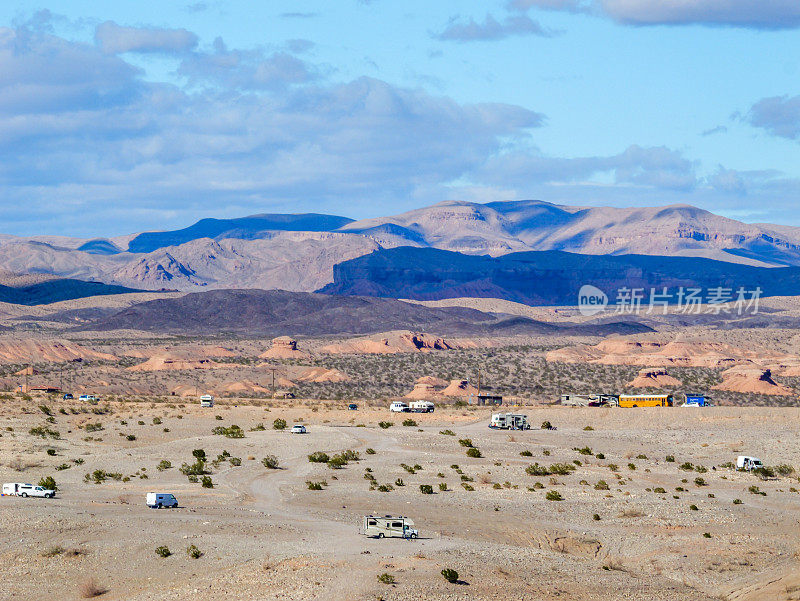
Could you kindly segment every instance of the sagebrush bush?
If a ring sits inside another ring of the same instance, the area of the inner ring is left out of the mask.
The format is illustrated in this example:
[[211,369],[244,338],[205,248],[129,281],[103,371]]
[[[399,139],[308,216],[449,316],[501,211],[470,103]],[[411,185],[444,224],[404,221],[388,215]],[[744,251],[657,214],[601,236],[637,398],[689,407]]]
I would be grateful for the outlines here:
[[155,553],[159,556],[163,558],[169,557],[171,554],[171,552],[167,546],[160,546],[155,549]]

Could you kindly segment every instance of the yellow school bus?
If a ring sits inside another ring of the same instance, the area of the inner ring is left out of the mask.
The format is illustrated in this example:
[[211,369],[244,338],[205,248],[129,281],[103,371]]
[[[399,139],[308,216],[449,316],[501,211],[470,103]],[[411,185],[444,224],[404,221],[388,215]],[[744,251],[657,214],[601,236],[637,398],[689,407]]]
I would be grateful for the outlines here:
[[650,395],[646,394],[634,395],[626,395],[624,394],[619,396],[619,407],[629,408],[636,407],[672,407],[674,399],[672,395],[662,394],[656,394]]

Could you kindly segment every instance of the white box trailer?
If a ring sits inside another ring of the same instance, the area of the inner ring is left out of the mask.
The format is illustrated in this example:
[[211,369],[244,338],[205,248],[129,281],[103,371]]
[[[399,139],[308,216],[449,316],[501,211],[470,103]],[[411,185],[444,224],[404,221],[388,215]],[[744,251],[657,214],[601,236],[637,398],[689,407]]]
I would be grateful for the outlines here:
[[399,401],[395,401],[391,403],[389,408],[390,412],[409,412],[410,410],[408,405],[404,402]]
[[418,529],[413,528],[414,522],[407,517],[401,516],[374,516],[370,515],[364,517],[362,530],[364,535],[380,538],[391,537],[410,539],[417,539],[419,535]]
[[736,463],[736,468],[740,470],[746,470],[751,471],[755,469],[763,467],[763,462],[759,459],[755,457],[747,456],[738,456]]
[[203,407],[213,407],[214,403],[214,398],[213,396],[209,394],[205,394],[200,397],[200,406]]
[[22,483],[3,483],[2,488],[2,494],[8,496],[17,496],[21,486],[26,486]]
[[427,401],[415,401],[410,403],[409,407],[411,412],[420,413],[427,413],[434,412],[435,406],[433,402]]
[[527,430],[531,427],[526,414],[517,414],[509,412],[504,413],[496,413],[492,414],[489,427],[495,429]]

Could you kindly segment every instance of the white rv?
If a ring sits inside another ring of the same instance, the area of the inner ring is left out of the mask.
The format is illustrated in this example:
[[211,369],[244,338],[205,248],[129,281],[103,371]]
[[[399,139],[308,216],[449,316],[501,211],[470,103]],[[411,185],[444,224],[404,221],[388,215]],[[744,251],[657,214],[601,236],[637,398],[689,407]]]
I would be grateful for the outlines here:
[[146,505],[151,508],[159,509],[163,507],[176,508],[178,507],[178,502],[175,496],[170,493],[162,493],[148,492],[146,495]]
[[213,407],[214,403],[214,398],[213,396],[209,394],[205,394],[200,397],[200,403],[201,407]]
[[530,425],[526,414],[516,414],[508,412],[504,413],[496,413],[492,414],[491,421],[488,428],[499,429],[524,430],[530,429]]
[[379,538],[390,537],[395,537],[409,539],[413,539],[418,538],[419,534],[418,530],[413,528],[414,522],[408,518],[403,516],[387,516],[365,516],[363,524],[363,534]]
[[395,401],[391,403],[390,408],[389,407],[390,412],[409,412],[410,410],[408,405],[404,402],[399,401]]
[[21,483],[4,483],[2,486],[2,494],[11,496],[32,497],[52,498],[55,494],[55,491],[51,489],[47,489],[41,486],[35,486],[31,484]]
[[763,462],[759,459],[755,457],[747,456],[738,456],[736,463],[736,468],[740,470],[752,471],[752,470],[763,467]]
[[434,412],[435,406],[433,402],[419,400],[421,401],[415,401],[410,403],[409,407],[411,412],[420,413],[427,413]]

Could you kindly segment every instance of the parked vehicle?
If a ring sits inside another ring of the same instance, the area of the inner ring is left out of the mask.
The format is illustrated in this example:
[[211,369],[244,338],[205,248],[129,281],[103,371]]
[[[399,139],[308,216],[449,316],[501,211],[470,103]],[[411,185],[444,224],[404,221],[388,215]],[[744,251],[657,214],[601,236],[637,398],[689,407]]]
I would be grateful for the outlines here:
[[355,403],[350,403],[348,406],[348,410],[358,410],[358,405]]
[[390,412],[409,412],[410,410],[408,405],[404,402],[399,401],[395,401],[391,403],[390,408],[389,407]]
[[674,398],[672,395],[662,394],[646,395],[648,394],[630,395],[624,394],[619,396],[619,407],[627,408],[644,407],[672,407],[674,403]]
[[687,395],[685,402],[680,406],[685,407],[706,407],[713,406],[707,400],[704,396],[695,396]]
[[419,531],[413,527],[415,523],[410,519],[403,516],[387,516],[365,516],[363,524],[363,534],[379,538],[390,537],[410,539],[415,539],[419,537]]
[[489,428],[496,429],[527,430],[531,428],[531,427],[526,414],[518,414],[508,412],[504,413],[493,413],[491,419]]
[[64,400],[73,400],[74,398],[74,396],[70,393],[65,393],[62,398]]
[[4,483],[2,487],[2,494],[5,495],[27,497],[34,497],[51,498],[55,496],[55,491],[51,489],[47,489],[43,487],[24,483]]
[[170,508],[178,508],[178,502],[175,496],[171,493],[164,493],[148,492],[146,495],[146,503],[148,507],[158,509],[163,507]]
[[294,424],[291,429],[290,432],[296,434],[303,434],[307,433],[306,427],[304,425],[300,424]]
[[205,394],[200,397],[200,403],[201,407],[213,407],[214,403],[214,398],[213,396],[209,394]]
[[90,402],[94,402],[98,401],[98,398],[94,395],[84,394],[79,396],[79,401]]
[[738,456],[736,462],[736,468],[740,470],[752,471],[752,470],[763,467],[763,462],[759,459],[755,457],[749,456]]
[[434,412],[435,407],[434,403],[427,401],[415,401],[410,403],[409,408],[411,412],[420,413],[427,413]]

